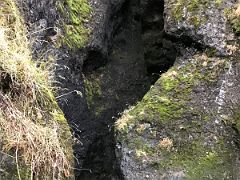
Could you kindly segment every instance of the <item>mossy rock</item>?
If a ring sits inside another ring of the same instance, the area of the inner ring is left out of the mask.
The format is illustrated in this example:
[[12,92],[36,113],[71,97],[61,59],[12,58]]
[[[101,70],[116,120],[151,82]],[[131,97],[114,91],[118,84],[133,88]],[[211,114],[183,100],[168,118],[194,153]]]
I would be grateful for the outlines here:
[[64,33],[64,37],[62,41],[62,43],[67,45],[70,49],[73,49],[82,48],[88,40],[90,31],[85,25],[85,23],[89,21],[91,17],[91,12],[92,10],[88,2],[88,0],[58,0],[57,5],[58,9],[64,20],[59,24],[63,27]]
[[[116,123],[116,131],[119,144],[122,144],[122,153],[127,149],[131,154],[127,153],[127,158],[123,157],[122,163],[128,167],[122,167],[124,173],[126,168],[131,168],[133,173],[139,174],[139,178],[148,175],[151,179],[158,178],[203,179],[233,179],[237,177],[237,174],[231,170],[238,167],[234,162],[237,157],[234,146],[228,144],[231,135],[224,128],[219,131],[221,125],[215,125],[215,116],[213,112],[215,107],[210,107],[208,102],[201,104],[204,100],[202,97],[211,95],[211,90],[206,90],[216,87],[222,75],[227,69],[228,60],[219,58],[211,57],[201,54],[189,58],[189,61],[180,66],[176,65],[167,72],[163,74],[155,84],[139,103],[124,114]],[[201,87],[205,87],[204,91],[197,90]],[[153,172],[150,176],[148,172]],[[213,97],[212,101],[216,100]]]
[[232,29],[228,24],[227,19],[225,13],[226,9],[235,9],[237,2],[233,0],[215,0],[211,1],[207,0],[166,0],[165,5],[165,29],[166,33],[170,34],[177,37],[187,37],[192,40],[206,46],[216,49],[217,55],[233,55],[228,49],[228,45],[236,44],[237,40],[234,36],[233,30],[238,34],[238,18],[232,18],[230,21],[232,25]]

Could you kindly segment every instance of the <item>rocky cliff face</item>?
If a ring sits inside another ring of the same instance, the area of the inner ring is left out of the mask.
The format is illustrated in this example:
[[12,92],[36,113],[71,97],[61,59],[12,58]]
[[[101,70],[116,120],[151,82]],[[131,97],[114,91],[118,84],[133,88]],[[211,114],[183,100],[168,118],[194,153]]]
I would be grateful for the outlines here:
[[[122,171],[126,179],[239,179],[239,132],[238,127],[239,117],[235,115],[239,110],[239,96],[238,94],[239,84],[237,80],[239,76],[239,38],[236,34],[236,28],[231,27],[232,23],[227,17],[226,12],[231,12],[236,14],[237,5],[235,1],[179,1],[165,0],[164,19],[164,31],[173,38],[180,39],[177,46],[178,54],[174,66],[167,72],[161,75],[160,79],[155,83],[141,101],[135,106],[126,111],[116,124],[116,136],[118,143],[118,152]],[[196,46],[188,46],[188,42],[196,43]]]
[[[32,42],[32,48],[35,59],[42,59],[47,62],[52,58],[56,59],[55,74],[56,84],[59,88],[57,100],[67,119],[75,137],[74,153],[76,157],[76,179],[207,179],[235,179],[239,178],[238,169],[239,139],[239,119],[238,98],[239,84],[237,80],[239,76],[239,12],[236,1],[222,0],[211,1],[201,0],[101,0],[53,0],[29,1],[18,1],[18,5],[24,15],[29,31],[29,38]],[[117,118],[116,129],[114,124]],[[118,114],[124,111],[123,115]]]

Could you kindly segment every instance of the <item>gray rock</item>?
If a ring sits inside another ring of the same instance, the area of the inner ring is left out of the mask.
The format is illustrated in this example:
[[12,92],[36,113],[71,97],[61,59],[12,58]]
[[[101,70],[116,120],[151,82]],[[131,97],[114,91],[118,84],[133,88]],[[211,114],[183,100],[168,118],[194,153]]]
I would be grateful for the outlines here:
[[186,0],[186,5],[184,5],[184,1],[180,3],[176,0],[167,0],[165,3],[165,30],[167,33],[177,37],[190,37],[193,41],[198,42],[206,46],[213,48],[217,50],[219,55],[229,55],[227,48],[228,43],[235,40],[234,34],[229,25],[225,16],[224,10],[230,8],[237,4],[235,0],[223,0],[219,5],[214,1],[203,1],[195,2],[191,1],[189,2]]

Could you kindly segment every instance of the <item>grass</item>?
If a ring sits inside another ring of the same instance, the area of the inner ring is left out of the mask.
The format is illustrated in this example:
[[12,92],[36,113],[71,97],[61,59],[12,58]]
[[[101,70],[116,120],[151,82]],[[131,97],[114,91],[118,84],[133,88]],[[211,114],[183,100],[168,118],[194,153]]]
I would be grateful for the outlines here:
[[71,171],[72,152],[71,147],[70,132],[62,112],[59,108],[53,94],[54,89],[51,85],[51,80],[52,74],[50,69],[37,68],[37,63],[32,61],[28,40],[26,37],[27,30],[24,26],[24,22],[13,0],[4,0],[0,2],[0,94],[0,157],[3,154],[8,154],[15,167],[12,167],[12,172],[3,171],[7,162],[0,162],[1,170],[3,173],[2,177],[9,178],[8,174],[19,179],[30,179],[34,178],[53,179],[60,179],[70,177]]

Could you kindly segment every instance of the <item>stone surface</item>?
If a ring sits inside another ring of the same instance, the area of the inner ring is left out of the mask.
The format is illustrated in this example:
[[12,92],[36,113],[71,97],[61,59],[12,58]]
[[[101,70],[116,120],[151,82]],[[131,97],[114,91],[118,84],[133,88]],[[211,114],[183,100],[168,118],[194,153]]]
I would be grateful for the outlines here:
[[[239,150],[237,145],[239,136],[232,127],[231,118],[232,114],[226,110],[237,106],[239,99],[233,104],[230,103],[232,96],[226,94],[234,87],[234,94],[238,97],[236,89],[239,89],[239,83],[235,81],[239,75],[235,73],[239,70],[239,64],[233,59],[231,60],[215,58],[210,58],[202,54],[197,54],[184,60],[185,64],[176,65],[161,77],[139,103],[119,119],[116,124],[118,144],[117,148],[118,156],[121,161],[121,168],[126,179],[200,179],[209,178],[218,179],[223,177],[226,179],[237,179],[239,170],[238,157]],[[143,124],[150,123],[150,127]]]
[[217,50],[219,55],[229,55],[227,45],[232,43],[235,39],[233,31],[230,27],[230,25],[225,14],[225,10],[232,8],[236,5],[236,0],[208,1],[202,0],[194,1],[182,0],[184,1],[176,0],[166,0],[165,5],[165,30],[167,33],[177,37],[189,37],[194,41],[199,42],[205,46],[213,48]]
[[[90,19],[85,22],[84,27],[90,30],[88,41],[83,47],[73,50],[65,45],[59,47],[54,38],[62,28],[58,23],[62,17],[56,8],[56,0],[42,0],[41,2],[35,1],[19,1],[19,6],[23,9],[33,43],[33,49],[36,59],[43,56],[46,61],[51,56],[57,59],[57,64],[55,73],[57,84],[60,88],[58,100],[71,126],[76,138],[75,155],[78,160],[77,168],[81,169],[83,165],[88,168],[95,169],[93,173],[79,171],[75,174],[83,179],[98,178],[120,178],[121,171],[126,179],[182,179],[186,178],[195,179],[222,179],[236,179],[240,176],[238,172],[238,145],[239,141],[238,132],[239,124],[232,112],[240,101],[238,95],[239,90],[238,75],[239,67],[237,43],[236,38],[224,14],[225,9],[233,7],[237,3],[233,0],[211,1],[166,0],[164,6],[162,1],[158,0],[127,1],[121,0],[88,0],[93,10]],[[176,56],[178,56],[173,67],[158,80],[140,102],[118,120],[116,136],[117,143],[116,152],[119,162],[115,162],[116,158],[114,152],[115,141],[112,130],[114,121],[111,117],[116,116],[128,106],[133,104],[140,99],[152,83],[173,64]],[[158,74],[150,79],[151,73]]]
[[[164,7],[164,13],[165,31],[175,43],[171,42],[177,50],[177,57],[174,66],[161,76],[139,103],[124,112],[122,116],[116,123],[116,134],[117,143],[116,150],[117,156],[120,161],[120,167],[125,179],[172,179],[176,180],[185,179],[239,179],[239,130],[238,126],[239,118],[238,111],[239,113],[239,82],[236,81],[239,77],[239,44],[238,39],[224,14],[225,9],[235,7],[236,1],[190,1],[166,0]],[[144,1],[146,6],[153,1]],[[148,37],[145,42],[149,43]],[[162,62],[160,59],[155,62]]]

